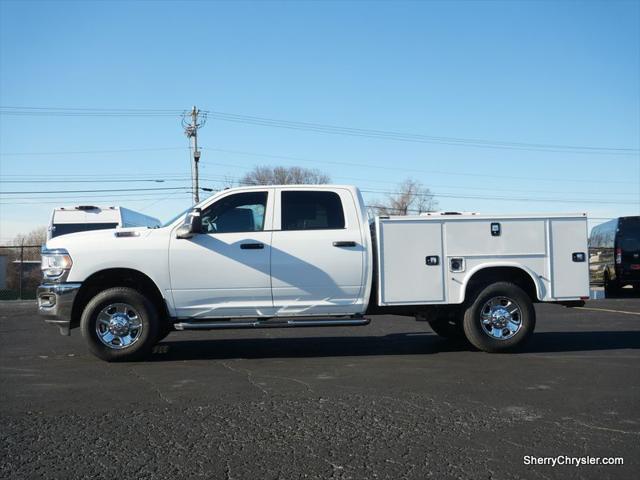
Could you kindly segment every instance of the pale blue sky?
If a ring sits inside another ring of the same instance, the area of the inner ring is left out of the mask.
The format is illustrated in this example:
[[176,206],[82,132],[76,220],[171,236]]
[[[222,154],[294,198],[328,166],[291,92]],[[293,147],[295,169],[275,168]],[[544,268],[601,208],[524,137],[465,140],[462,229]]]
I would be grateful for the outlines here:
[[[532,212],[585,211],[597,218],[640,213],[640,6],[640,2],[254,2],[0,2],[0,106],[183,110],[196,103],[202,109],[340,126],[492,141],[634,149],[630,154],[505,149],[406,142],[259,126],[210,119],[200,131],[204,179],[236,178],[255,165],[302,165],[327,171],[336,183],[353,183],[369,190],[388,191],[407,176],[421,181],[436,193],[441,209],[487,212]],[[9,195],[12,191],[88,190],[175,187],[190,186],[187,142],[176,116],[129,117],[0,115],[0,241],[47,222],[54,205],[83,204],[121,204],[166,219],[191,203],[184,191],[122,192],[68,195]],[[80,179],[124,179],[166,179],[166,183],[68,182]],[[219,187],[214,181],[204,181],[204,186]],[[367,192],[368,199],[385,195]],[[304,162],[277,157],[298,157]],[[39,183],[7,183],[27,180]],[[108,151],[101,153],[57,153]]]

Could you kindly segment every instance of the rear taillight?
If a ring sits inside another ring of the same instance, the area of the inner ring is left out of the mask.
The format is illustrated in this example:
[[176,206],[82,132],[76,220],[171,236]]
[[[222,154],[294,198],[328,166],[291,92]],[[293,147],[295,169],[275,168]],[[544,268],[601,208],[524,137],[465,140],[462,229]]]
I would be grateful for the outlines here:
[[617,248],[616,251],[615,263],[617,264],[621,264],[622,262],[622,252],[621,248]]

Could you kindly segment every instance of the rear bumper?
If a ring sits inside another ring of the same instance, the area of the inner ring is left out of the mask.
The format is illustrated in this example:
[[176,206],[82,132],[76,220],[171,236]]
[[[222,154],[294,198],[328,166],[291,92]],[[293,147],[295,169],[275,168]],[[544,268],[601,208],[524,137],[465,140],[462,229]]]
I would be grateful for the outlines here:
[[81,285],[80,283],[62,283],[60,284],[44,284],[39,286],[37,290],[38,312],[44,319],[45,322],[59,327],[61,335],[70,335],[71,317],[73,303]]
[[617,278],[617,282],[621,285],[640,285],[640,275],[639,275],[634,272],[635,273],[631,274],[626,273],[618,276]]
[[624,263],[621,265],[616,265],[615,274],[616,272],[616,279],[619,283],[624,284],[640,284],[640,269],[631,269],[632,264]]

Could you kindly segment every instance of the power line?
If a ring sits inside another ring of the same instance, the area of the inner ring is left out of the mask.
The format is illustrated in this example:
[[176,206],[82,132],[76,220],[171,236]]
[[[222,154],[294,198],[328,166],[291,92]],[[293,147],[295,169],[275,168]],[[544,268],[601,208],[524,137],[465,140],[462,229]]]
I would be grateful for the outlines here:
[[[27,196],[23,197],[15,196],[0,199],[0,203],[9,200],[13,201],[18,200],[32,200],[36,202],[42,200],[48,200],[73,201],[79,199],[104,199],[108,200],[114,198],[123,198],[121,199],[144,197],[154,198],[167,196],[166,192],[130,192],[132,193],[98,194],[72,194],[66,193],[53,196]],[[190,189],[186,188],[184,190],[172,192],[168,195],[184,193],[190,193]]]
[[330,164],[340,166],[350,166],[369,169],[379,169],[397,172],[411,172],[441,175],[492,178],[491,179],[501,178],[505,179],[526,180],[531,180],[557,182],[597,183],[626,184],[630,184],[637,185],[637,182],[631,182],[599,179],[597,180],[589,180],[569,178],[549,178],[539,177],[503,175],[463,172],[418,169],[412,168],[399,168],[395,166],[378,165],[362,163],[339,161],[309,159],[294,156],[290,156],[267,154],[234,150],[230,150],[207,147],[201,147],[205,150],[208,150],[252,156],[281,159],[322,165],[323,164]]
[[175,181],[183,181],[187,179],[134,179],[130,180],[120,179],[94,179],[72,180],[56,180],[53,182],[50,180],[4,180],[0,179],[0,184],[3,183],[139,183],[143,182],[160,183]]
[[42,191],[18,191],[0,192],[0,195],[34,194],[46,194],[69,193],[83,193],[106,192],[128,192],[151,191],[160,191],[173,190],[184,189],[188,187],[163,187],[161,188],[148,188],[126,189],[81,190],[64,190]]
[[[59,201],[45,201],[41,202],[0,202],[0,206],[9,205],[36,205],[34,206],[43,205],[59,205],[62,203]],[[127,202],[149,202],[150,198],[132,198],[130,199],[126,199]],[[182,200],[190,198],[190,194],[185,195],[187,196],[181,197],[173,197],[170,199]],[[95,203],[111,203],[107,200],[103,200]],[[169,199],[168,197],[164,197],[158,200],[165,200]]]
[[[220,121],[269,127],[306,131],[317,133],[352,136],[406,142],[438,144],[479,148],[522,150],[563,153],[582,153],[616,155],[636,155],[640,152],[639,148],[628,148],[520,142],[445,136],[437,136],[396,131],[347,127],[321,123],[283,120],[267,117],[210,110],[204,110],[200,112]],[[168,116],[182,115],[182,111],[167,109],[118,109],[88,108],[36,107],[0,106],[0,115],[65,116],[129,117]]]
[[[593,200],[571,199],[547,198],[508,197],[498,196],[461,195],[453,193],[441,193],[433,192],[429,194],[408,194],[411,196],[423,197],[444,198],[483,200],[499,200],[524,202],[559,203],[595,204],[630,205],[637,205],[639,202],[625,202],[611,201]],[[404,192],[400,192],[377,190],[360,189],[364,193],[380,193],[390,195],[394,195],[407,194]]]
[[174,117],[182,115],[182,110],[160,109],[117,109],[95,108],[49,107],[30,107],[0,106],[0,114],[4,115],[27,116],[92,116],[113,117],[136,116],[140,117],[157,116],[172,116]]
[[0,152],[0,156],[40,156],[63,155],[75,155],[80,154],[84,155],[91,154],[104,154],[117,153],[140,152],[157,151],[180,150],[184,150],[184,147],[154,147],[150,148],[129,148],[119,149],[97,150],[75,151],[65,151],[43,152],[5,152],[7,153]]
[[[74,174],[70,173],[68,174],[3,174],[3,177],[8,177],[14,180],[21,180],[25,179],[30,180],[47,180],[53,183],[57,182],[61,179],[73,179],[73,181],[92,180],[98,178],[103,179],[126,180],[132,179],[130,174],[109,174],[97,173],[89,175],[90,174]],[[173,180],[185,178],[183,173],[152,173],[148,174],[138,173],[136,178],[147,180],[154,180],[161,177],[165,180]]]
[[[404,168],[364,163],[311,159],[294,156],[281,155],[210,147],[200,147],[201,150],[206,150],[239,155],[278,159],[299,162],[309,163],[322,165],[327,164],[389,170],[433,174],[440,175],[496,178],[496,175],[490,174],[444,171]],[[135,148],[107,150],[65,151],[41,152],[14,152],[0,153],[0,156],[61,155],[94,154],[120,153],[171,150],[184,150],[184,147],[160,147],[156,148]],[[598,179],[594,180],[589,180],[570,178],[553,178],[510,176],[500,175],[500,178],[560,182],[589,183],[634,184],[638,182],[630,182]],[[215,165],[228,166],[234,168],[241,168],[237,165],[232,165],[216,162]],[[47,175],[46,178],[50,178],[56,175]],[[66,178],[70,175],[58,175]],[[201,162],[212,164],[212,162]],[[3,175],[6,177],[11,175]]]
[[0,106],[1,109],[16,110],[47,111],[73,111],[84,112],[88,111],[93,112],[141,112],[164,113],[173,113],[178,112],[182,114],[183,110],[177,109],[152,109],[130,108],[121,108],[115,109],[111,108],[67,107],[43,107],[21,106]]
[[380,130],[344,127],[326,124],[280,120],[271,118],[236,114],[217,111],[207,111],[208,115],[214,119],[231,122],[290,129],[310,131],[318,133],[324,133],[355,136],[421,143],[430,143],[481,148],[490,148],[555,152],[576,153],[586,153],[636,155],[640,149],[628,148],[589,146],[550,144],[500,141],[468,138],[435,136]]
[[[545,198],[538,197],[530,198],[498,196],[466,195],[461,195],[456,192],[439,192],[435,189],[431,195],[444,198],[476,199],[493,200],[536,201],[545,202],[576,203],[621,204],[636,204],[636,202],[613,201],[585,199]],[[66,195],[84,192],[90,193],[101,192],[130,192],[151,191],[182,190],[180,189],[189,190],[188,187],[164,187],[156,189],[142,189],[138,188],[124,189],[92,190],[59,190],[51,192],[60,195]],[[238,177],[221,177],[213,178],[205,177],[203,180],[224,185],[230,181],[238,181]],[[378,190],[363,188],[362,192],[388,194],[397,194],[400,193],[392,190]],[[37,191],[27,192],[0,192],[9,194],[40,195],[48,192]],[[141,180],[111,180],[117,182],[122,182],[139,181]],[[85,180],[99,183],[106,180]],[[182,179],[171,179],[167,181],[179,181]],[[562,193],[560,192],[547,192],[542,193]],[[35,182],[45,182],[40,179]],[[77,182],[73,180],[68,182]],[[34,197],[37,198],[45,198],[43,197]],[[79,182],[85,182],[81,180]]]
[[[157,183],[180,182],[190,179],[177,172],[176,174],[146,174],[157,178],[122,178],[124,175],[106,176],[100,175],[98,180],[95,175],[90,176],[84,175],[59,175],[60,178],[51,179],[52,175],[36,175],[34,179],[24,180],[23,178],[29,178],[29,175],[3,175],[12,178],[11,180],[0,179],[0,184],[5,183],[57,183],[135,183],[140,182]],[[609,197],[614,196],[636,196],[638,192],[598,192],[554,190],[505,189],[501,187],[500,192],[533,193],[570,194],[601,196]],[[493,187],[464,186],[447,184],[429,183],[428,188],[432,189],[445,188],[481,191],[496,191]],[[385,181],[359,177],[338,176],[334,178],[357,181],[361,189],[368,182],[390,185],[394,185],[398,182]],[[220,181],[226,183],[230,181],[238,182],[241,177],[233,176],[209,175],[200,179],[206,181]],[[215,162],[207,162],[208,165],[224,166],[244,170],[246,167],[240,165]],[[78,177],[74,179],[67,179],[70,177]],[[19,180],[13,178],[21,178]]]
[[[442,198],[469,199],[478,200],[500,200],[526,202],[557,203],[592,204],[631,205],[637,205],[639,202],[612,201],[602,200],[580,199],[544,198],[491,196],[475,195],[463,195],[453,192],[441,192],[433,191],[427,194],[409,194],[412,196]],[[364,193],[374,193],[392,195],[406,194],[403,192],[393,191],[387,190],[359,189]],[[225,180],[208,180],[212,182],[223,184]]]
[[[568,194],[603,195],[609,197],[612,195],[619,195],[636,196],[635,192],[622,193],[618,192],[612,194],[608,194],[599,192],[573,192],[569,191],[529,190],[518,189],[516,190],[500,189],[501,192],[535,193]],[[470,187],[462,186],[429,184],[428,186],[432,195],[439,196],[437,188],[447,188],[484,191],[495,191],[495,188],[489,187],[485,188],[479,187]],[[223,183],[230,181],[240,182],[240,177],[219,177],[215,178],[203,177],[202,180]],[[361,191],[365,191],[383,193],[398,194],[398,192],[383,190],[372,190],[359,185]],[[587,199],[585,200],[574,200],[577,202],[590,202],[603,203],[598,199]],[[372,180],[352,177],[336,177],[343,178],[367,182]],[[393,182],[380,182],[390,184]],[[455,195],[455,193],[450,193],[450,195]],[[638,202],[628,202],[634,204]],[[500,197],[501,199],[508,197]],[[613,202],[617,204],[618,202]]]
[[[614,192],[610,193],[577,191],[555,190],[539,190],[517,189],[508,189],[500,188],[501,192],[536,193],[561,193],[576,194],[614,196],[626,195],[631,196],[636,196],[638,192]],[[429,188],[449,188],[471,190],[495,191],[495,187],[474,187],[455,185],[445,185],[430,183],[426,186]],[[383,181],[357,177],[340,176],[334,177],[336,178],[357,181],[362,188],[361,182],[369,182],[387,184],[397,184],[397,182]],[[224,166],[237,169],[243,169],[247,168],[243,166],[216,162],[202,162],[208,165]],[[225,180],[238,180],[238,177],[232,177],[230,178],[222,178]],[[491,178],[497,178],[492,176]]]

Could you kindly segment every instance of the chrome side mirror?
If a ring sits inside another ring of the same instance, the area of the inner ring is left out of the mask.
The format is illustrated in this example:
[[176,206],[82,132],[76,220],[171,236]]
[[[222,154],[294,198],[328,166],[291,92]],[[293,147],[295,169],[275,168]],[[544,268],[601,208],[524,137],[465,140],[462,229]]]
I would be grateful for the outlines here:
[[187,239],[192,238],[194,234],[201,233],[202,228],[201,215],[201,208],[195,208],[189,213],[185,219],[184,224],[179,227],[176,232],[176,238],[181,239]]
[[176,230],[176,238],[179,239],[188,239],[192,238],[194,234],[191,230],[191,225],[186,223],[182,225]]

